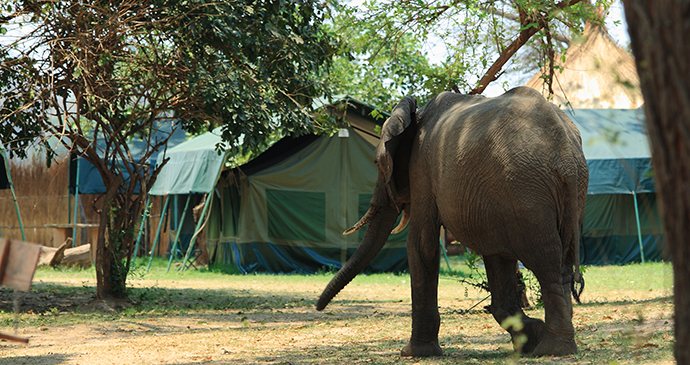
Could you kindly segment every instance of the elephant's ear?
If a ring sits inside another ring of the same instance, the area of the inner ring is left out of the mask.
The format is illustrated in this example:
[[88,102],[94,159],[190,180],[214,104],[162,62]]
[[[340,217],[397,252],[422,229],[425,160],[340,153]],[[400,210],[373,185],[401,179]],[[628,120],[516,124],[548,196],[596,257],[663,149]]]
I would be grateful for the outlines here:
[[415,122],[415,114],[417,107],[417,100],[412,96],[405,96],[393,110],[389,119],[384,123],[381,133],[381,138],[375,152],[376,162],[382,176],[385,181],[387,193],[394,203],[398,201],[395,195],[395,186],[392,181],[394,166],[394,162],[397,150],[403,139],[399,138],[410,125]]

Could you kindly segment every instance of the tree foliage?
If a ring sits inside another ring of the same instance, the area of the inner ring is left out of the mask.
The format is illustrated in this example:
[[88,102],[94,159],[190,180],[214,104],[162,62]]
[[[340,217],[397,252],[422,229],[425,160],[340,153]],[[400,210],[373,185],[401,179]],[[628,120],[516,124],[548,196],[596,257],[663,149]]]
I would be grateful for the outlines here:
[[[605,11],[611,4],[611,0],[597,1],[594,5],[588,1],[574,0],[549,1],[545,0],[481,0],[454,0],[432,1],[423,0],[381,1],[371,0],[363,4],[364,10],[343,6],[334,22],[338,32],[344,34],[345,51],[359,68],[352,73],[356,78],[355,86],[366,84],[368,88],[381,90],[378,98],[383,99],[395,95],[414,93],[423,100],[441,91],[450,90],[463,93],[482,93],[489,83],[499,80],[503,73],[518,69],[522,72],[546,69],[544,77],[550,80],[554,72],[553,61],[567,46],[572,37],[581,33],[586,20],[600,22],[597,7]],[[389,82],[381,80],[380,76],[386,76]]]
[[[333,40],[320,26],[323,15],[317,3],[309,0],[233,2],[147,0],[125,1],[12,1],[4,3],[3,30],[15,33],[17,38],[3,44],[0,50],[0,92],[4,101],[0,114],[0,123],[3,143],[19,156],[24,155],[24,148],[39,139],[51,153],[54,149],[46,137],[58,137],[59,143],[96,166],[107,190],[99,199],[100,221],[96,268],[99,297],[122,296],[133,247],[133,231],[143,209],[143,194],[136,194],[137,189],[145,193],[155,180],[161,166],[151,166],[148,159],[165,147],[170,133],[154,133],[166,125],[173,130],[180,126],[193,134],[219,125],[234,151],[261,149],[275,133],[291,134],[329,130],[330,125],[318,122],[310,115],[311,99],[329,92],[319,78],[329,65],[333,49]],[[127,143],[136,138],[146,143],[137,156]]]
[[364,24],[358,19],[361,10],[351,6],[334,4],[332,32],[341,40],[339,57],[335,57],[330,76],[332,89],[335,94],[346,94],[380,107],[389,107],[403,96],[410,94],[425,94],[438,88],[431,85],[433,76],[439,72],[438,67],[430,63],[429,57],[420,46],[424,43],[413,34],[404,34],[397,43],[385,43],[377,37],[370,35],[373,31],[369,24]]

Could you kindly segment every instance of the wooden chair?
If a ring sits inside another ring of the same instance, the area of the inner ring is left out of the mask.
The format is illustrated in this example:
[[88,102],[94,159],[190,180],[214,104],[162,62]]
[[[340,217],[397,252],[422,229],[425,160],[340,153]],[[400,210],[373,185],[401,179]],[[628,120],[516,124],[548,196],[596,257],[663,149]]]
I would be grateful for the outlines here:
[[[20,241],[4,239],[0,237],[0,285],[21,291],[30,291],[33,276],[36,269],[41,251],[41,246]],[[17,342],[28,343],[29,339],[0,332],[0,339],[4,339]]]

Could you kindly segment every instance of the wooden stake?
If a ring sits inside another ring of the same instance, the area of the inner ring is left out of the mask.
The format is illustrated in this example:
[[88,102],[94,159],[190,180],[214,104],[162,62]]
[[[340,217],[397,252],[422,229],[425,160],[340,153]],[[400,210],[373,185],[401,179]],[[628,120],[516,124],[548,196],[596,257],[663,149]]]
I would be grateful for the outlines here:
[[0,332],[0,339],[3,339],[11,341],[23,343],[28,344],[29,340],[28,338],[21,337],[8,334],[7,334]]

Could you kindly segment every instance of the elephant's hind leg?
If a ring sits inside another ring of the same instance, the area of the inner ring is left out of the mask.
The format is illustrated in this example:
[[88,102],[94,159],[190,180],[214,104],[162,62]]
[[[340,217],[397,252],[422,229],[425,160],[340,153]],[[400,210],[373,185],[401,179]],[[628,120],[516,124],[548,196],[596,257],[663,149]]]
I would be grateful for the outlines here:
[[[502,325],[506,319],[517,314],[521,316],[523,328],[518,330],[512,327],[507,329],[512,339],[515,349],[523,353],[531,353],[537,346],[542,339],[544,327],[544,322],[538,319],[529,317],[522,311],[520,304],[520,294],[516,274],[517,260],[503,257],[499,255],[484,256],[484,261],[486,269],[489,286],[491,291],[492,299],[490,307],[490,311],[498,323]],[[521,336],[526,335],[526,339]]]
[[572,324],[572,316],[570,292],[566,290],[562,282],[561,258],[560,245],[545,245],[539,257],[535,260],[522,261],[526,267],[532,270],[540,284],[545,313],[545,332],[543,338],[533,352],[534,356],[553,355],[558,356],[571,354],[577,352],[577,347],[574,337],[574,328]]

